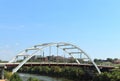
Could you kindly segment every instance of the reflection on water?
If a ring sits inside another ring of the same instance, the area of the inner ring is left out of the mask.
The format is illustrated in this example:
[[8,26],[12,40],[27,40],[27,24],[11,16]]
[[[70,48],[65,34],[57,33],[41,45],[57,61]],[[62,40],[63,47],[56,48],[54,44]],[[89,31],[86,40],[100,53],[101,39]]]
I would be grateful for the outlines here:
[[56,78],[45,76],[38,75],[28,74],[19,73],[19,74],[23,81],[28,81],[26,80],[30,77],[33,77],[38,79],[42,81],[71,81],[73,80],[69,80],[61,78]]

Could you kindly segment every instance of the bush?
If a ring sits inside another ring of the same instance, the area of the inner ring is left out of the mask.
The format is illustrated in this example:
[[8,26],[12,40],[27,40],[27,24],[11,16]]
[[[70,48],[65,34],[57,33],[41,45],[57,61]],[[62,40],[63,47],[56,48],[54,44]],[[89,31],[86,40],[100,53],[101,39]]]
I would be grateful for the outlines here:
[[93,81],[120,81],[120,73],[119,69],[117,70],[117,69],[111,72],[105,72],[96,76],[95,76]]
[[5,79],[11,79],[9,78],[13,75],[12,74],[11,72],[4,71],[4,75]]
[[15,73],[10,77],[10,81],[22,81],[18,74],[16,73]]

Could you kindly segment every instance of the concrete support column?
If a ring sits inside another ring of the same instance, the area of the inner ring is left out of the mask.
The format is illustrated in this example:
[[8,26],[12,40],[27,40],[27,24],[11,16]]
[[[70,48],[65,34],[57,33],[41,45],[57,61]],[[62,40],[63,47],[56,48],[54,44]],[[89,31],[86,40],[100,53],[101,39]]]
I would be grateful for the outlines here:
[[4,79],[4,68],[2,68],[1,71],[1,79]]
[[4,70],[5,66],[4,65],[0,65],[0,79],[2,79],[3,81],[4,77]]

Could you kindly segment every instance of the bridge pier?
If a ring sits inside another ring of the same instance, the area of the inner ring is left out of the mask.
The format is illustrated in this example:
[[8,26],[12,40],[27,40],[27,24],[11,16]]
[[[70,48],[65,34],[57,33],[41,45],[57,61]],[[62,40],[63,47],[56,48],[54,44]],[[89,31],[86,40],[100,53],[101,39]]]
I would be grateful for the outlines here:
[[4,65],[0,65],[0,79],[2,79],[3,81],[4,77],[4,72],[5,66]]

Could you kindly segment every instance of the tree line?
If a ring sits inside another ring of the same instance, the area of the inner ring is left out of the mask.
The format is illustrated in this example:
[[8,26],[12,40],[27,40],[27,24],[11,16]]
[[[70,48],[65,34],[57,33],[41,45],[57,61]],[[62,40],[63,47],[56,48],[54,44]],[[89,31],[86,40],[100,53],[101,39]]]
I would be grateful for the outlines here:
[[37,66],[31,67],[23,66],[19,71],[19,72],[33,74],[46,75],[44,76],[58,77],[59,78],[60,77],[74,80],[75,81],[91,81],[93,78],[93,76],[91,72],[95,73],[95,71],[92,71],[84,69],[79,67],[75,67],[63,66]]
[[120,68],[118,69],[116,69],[111,72],[105,72],[95,76],[93,80],[94,81],[120,81]]
[[[33,67],[29,67],[26,66],[22,67],[19,71],[19,72],[33,74],[46,75],[44,76],[59,77],[57,78],[61,77],[74,80],[75,81],[120,81],[120,68],[114,69],[112,71],[108,72],[103,72],[100,74],[96,74],[98,73],[92,72],[95,74],[91,74],[91,72],[90,71],[86,71],[86,69],[84,69],[76,67],[71,67],[65,66],[67,67],[54,66],[48,67],[50,66],[42,66],[36,67],[38,66]],[[10,81],[22,81],[16,73],[13,75],[12,76],[10,72],[5,72],[5,78],[6,78]],[[27,81],[41,81],[36,79],[35,79],[30,77]]]
[[85,69],[78,67],[72,67],[66,66],[62,67],[58,66],[41,66],[29,67],[25,66],[23,67],[18,71],[20,72],[33,74],[37,74],[42,75],[56,77],[61,77],[74,80],[75,81],[120,81],[120,68],[112,70],[113,71],[107,72],[103,72],[100,74],[99,74],[94,70],[92,71]]

